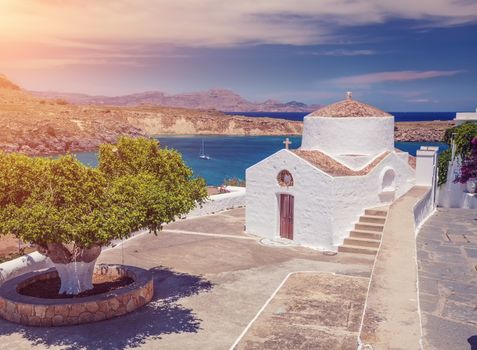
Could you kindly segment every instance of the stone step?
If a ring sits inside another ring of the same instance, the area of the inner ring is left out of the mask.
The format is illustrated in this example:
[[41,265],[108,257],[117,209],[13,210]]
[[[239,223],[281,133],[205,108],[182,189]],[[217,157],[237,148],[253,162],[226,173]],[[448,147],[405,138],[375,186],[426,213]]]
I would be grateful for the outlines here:
[[343,245],[355,246],[366,247],[379,248],[380,242],[382,242],[378,239],[374,239],[355,237],[348,237],[350,238],[345,238]]
[[386,217],[387,216],[387,212],[386,210],[372,209],[366,209],[365,211],[365,215],[369,215],[376,216]]
[[368,239],[381,240],[382,234],[379,232],[363,230],[353,230],[351,231],[350,232],[350,237],[363,238]]
[[338,247],[338,252],[343,252],[360,254],[375,255],[377,254],[378,250],[377,248],[348,245],[343,245]]
[[384,224],[386,220],[386,218],[381,216],[364,215],[360,217],[359,222],[362,223],[371,223]]
[[355,225],[355,229],[360,230],[372,231],[377,232],[382,232],[384,227],[384,225],[383,224],[365,223],[356,223]]

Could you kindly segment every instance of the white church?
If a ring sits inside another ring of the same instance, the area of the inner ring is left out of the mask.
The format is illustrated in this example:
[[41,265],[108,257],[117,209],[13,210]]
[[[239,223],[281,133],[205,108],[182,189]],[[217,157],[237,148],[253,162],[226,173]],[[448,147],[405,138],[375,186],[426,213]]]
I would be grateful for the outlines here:
[[390,204],[409,190],[416,183],[415,160],[410,154],[394,149],[394,117],[386,112],[355,100],[348,93],[346,99],[317,110],[304,118],[304,124],[301,147],[297,149],[288,149],[288,139],[285,148],[254,165],[246,170],[246,232],[273,240],[281,238],[292,240],[299,244],[325,250],[336,251],[353,228],[355,223],[366,209]]

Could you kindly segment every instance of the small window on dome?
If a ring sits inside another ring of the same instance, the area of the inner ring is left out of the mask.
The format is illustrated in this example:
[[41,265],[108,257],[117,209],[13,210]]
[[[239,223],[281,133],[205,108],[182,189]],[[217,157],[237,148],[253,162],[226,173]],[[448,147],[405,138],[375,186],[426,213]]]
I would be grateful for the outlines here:
[[278,184],[282,187],[290,187],[294,185],[294,181],[292,176],[290,172],[287,170],[283,170],[281,171],[280,171],[277,177]]

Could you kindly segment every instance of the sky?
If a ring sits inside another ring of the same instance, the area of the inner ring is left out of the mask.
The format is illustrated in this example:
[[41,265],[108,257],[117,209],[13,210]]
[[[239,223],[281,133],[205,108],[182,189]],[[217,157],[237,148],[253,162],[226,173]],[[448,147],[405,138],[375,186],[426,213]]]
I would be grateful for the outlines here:
[[284,102],[294,100],[307,103],[327,104],[344,98],[346,91],[353,91],[353,97],[388,111],[471,111],[477,108],[477,0],[243,0],[239,1],[203,0],[0,0],[0,72],[28,90],[71,92],[110,96],[154,90],[175,93],[221,88],[230,89],[253,101],[275,99]]

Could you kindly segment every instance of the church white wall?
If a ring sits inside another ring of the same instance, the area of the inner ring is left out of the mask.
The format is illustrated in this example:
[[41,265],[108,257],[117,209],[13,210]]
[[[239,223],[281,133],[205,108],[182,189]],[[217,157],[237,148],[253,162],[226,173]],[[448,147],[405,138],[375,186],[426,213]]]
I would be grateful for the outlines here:
[[[394,153],[389,154],[374,170],[365,176],[352,177],[348,176],[333,178],[312,166],[307,162],[288,151],[282,150],[252,167],[247,169],[246,174],[247,185],[246,204],[246,231],[255,235],[272,239],[279,239],[279,206],[278,197],[280,193],[287,193],[295,196],[294,235],[294,241],[300,244],[320,249],[337,250],[337,246],[342,243],[366,208],[374,207],[388,204],[404,194],[414,185],[415,172],[401,156]],[[284,169],[289,170],[294,179],[294,186],[287,189],[279,186],[276,179],[279,172]],[[389,171],[393,172],[392,183],[389,183]]]
[[[335,177],[333,187],[333,244],[335,248],[343,242],[344,238],[349,237],[349,231],[353,229],[360,216],[363,215],[365,209],[389,204],[407,192],[414,184],[415,172],[402,157],[395,153],[391,153],[372,171],[365,176],[349,177]],[[394,180],[391,185],[388,180],[390,172],[394,172]]]
[[[376,155],[386,151],[394,151],[394,117],[341,118],[323,117],[316,117],[306,116],[304,119],[304,126],[302,142],[302,150],[317,150],[333,156],[344,155]],[[353,158],[348,160],[339,158],[350,167],[354,167]]]
[[[330,250],[333,246],[332,231],[332,208],[330,204],[332,200],[332,178],[325,174],[291,152],[282,150],[251,167],[246,170],[246,232],[271,239],[279,239],[279,193],[286,193],[294,196],[294,241],[303,245]],[[294,186],[288,188],[279,186],[277,182],[277,176],[280,171],[286,169],[292,174],[294,181]]]

